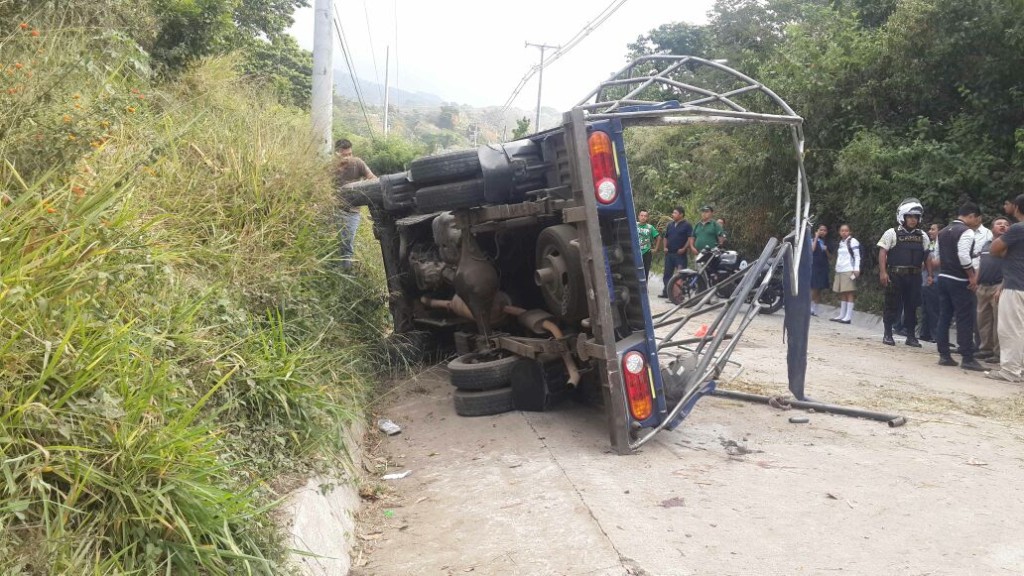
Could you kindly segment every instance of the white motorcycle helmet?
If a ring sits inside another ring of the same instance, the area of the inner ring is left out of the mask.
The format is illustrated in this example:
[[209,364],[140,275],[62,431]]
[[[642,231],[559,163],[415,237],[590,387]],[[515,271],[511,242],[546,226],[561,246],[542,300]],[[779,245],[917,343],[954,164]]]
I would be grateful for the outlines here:
[[913,215],[918,217],[919,226],[923,215],[923,206],[919,200],[912,197],[910,197],[903,200],[897,208],[897,216],[896,218],[898,225],[905,225],[905,220],[906,216]]

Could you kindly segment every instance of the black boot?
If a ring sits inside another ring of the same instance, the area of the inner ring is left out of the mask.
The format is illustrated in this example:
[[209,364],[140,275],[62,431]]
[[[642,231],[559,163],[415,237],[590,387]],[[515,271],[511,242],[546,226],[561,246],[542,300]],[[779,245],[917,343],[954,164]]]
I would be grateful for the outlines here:
[[886,345],[892,346],[896,345],[893,336],[893,332],[891,326],[886,326],[884,329],[884,334],[882,342]]
[[916,347],[918,348],[922,347],[918,339],[913,336],[908,336],[905,341],[905,345],[912,347]]

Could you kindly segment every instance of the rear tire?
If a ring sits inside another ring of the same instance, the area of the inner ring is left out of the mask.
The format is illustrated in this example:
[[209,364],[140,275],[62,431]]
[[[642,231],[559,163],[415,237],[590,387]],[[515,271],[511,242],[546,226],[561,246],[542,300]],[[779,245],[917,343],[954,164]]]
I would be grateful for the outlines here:
[[383,205],[384,201],[383,189],[379,179],[371,179],[347,184],[340,189],[339,196],[341,201],[351,207],[368,206],[378,206]]
[[419,186],[456,181],[480,177],[481,167],[477,152],[474,148],[468,150],[458,150],[421,158],[412,161],[409,166],[409,179]]
[[420,212],[434,212],[479,206],[484,203],[484,185],[482,179],[464,181],[421,188],[416,192],[415,201],[417,208]]
[[512,369],[519,358],[513,355],[502,357],[492,353],[482,353],[472,352],[458,357],[449,362],[448,367],[452,385],[461,390],[479,391],[496,389],[508,386],[511,381]]
[[506,387],[493,390],[479,391],[456,390],[454,394],[454,401],[455,411],[458,415],[466,417],[486,416],[504,413],[514,410],[513,396],[511,387]]
[[385,208],[390,211],[406,209],[411,209],[414,205],[415,189],[413,185],[407,178],[407,173],[398,173],[380,177],[383,193],[383,204]]

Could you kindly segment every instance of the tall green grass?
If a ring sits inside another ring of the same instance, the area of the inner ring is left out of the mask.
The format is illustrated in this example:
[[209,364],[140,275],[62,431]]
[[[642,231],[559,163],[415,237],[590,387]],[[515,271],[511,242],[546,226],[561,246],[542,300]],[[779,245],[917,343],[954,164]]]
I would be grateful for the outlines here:
[[371,356],[387,324],[379,270],[366,265],[354,275],[342,274],[333,259],[336,246],[328,168],[308,143],[308,118],[241,84],[229,60],[210,60],[173,84],[152,84],[143,53],[118,34],[41,21],[0,31],[0,496],[0,574],[270,574],[285,571],[280,537],[267,510],[279,495],[271,481],[324,464],[314,456],[339,443],[341,427],[359,415]]

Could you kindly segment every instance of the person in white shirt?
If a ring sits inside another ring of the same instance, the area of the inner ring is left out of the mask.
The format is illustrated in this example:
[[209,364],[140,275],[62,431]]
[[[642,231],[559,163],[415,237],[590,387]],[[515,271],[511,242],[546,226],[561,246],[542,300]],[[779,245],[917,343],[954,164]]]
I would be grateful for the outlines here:
[[857,278],[860,274],[861,264],[860,243],[851,236],[849,224],[842,224],[839,229],[840,242],[836,252],[836,260],[835,273],[832,290],[839,296],[841,303],[838,315],[829,320],[845,324],[850,324],[853,318]]

